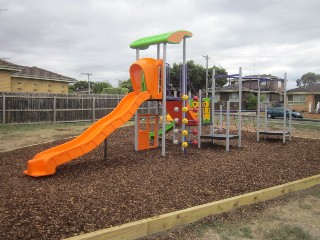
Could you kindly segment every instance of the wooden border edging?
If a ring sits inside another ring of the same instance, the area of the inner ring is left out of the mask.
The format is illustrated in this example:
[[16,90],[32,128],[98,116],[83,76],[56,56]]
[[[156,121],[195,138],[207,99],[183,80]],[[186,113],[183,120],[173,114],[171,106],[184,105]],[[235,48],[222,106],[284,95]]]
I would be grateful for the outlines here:
[[102,240],[106,239],[110,240],[123,239],[137,239],[158,232],[167,230],[180,225],[194,222],[208,216],[230,211],[239,207],[259,202],[268,200],[290,193],[308,188],[320,184],[320,173],[319,175],[313,176],[288,183],[265,189],[225,199],[214,202],[193,207],[153,217],[125,224],[77,236],[69,238],[67,240]]

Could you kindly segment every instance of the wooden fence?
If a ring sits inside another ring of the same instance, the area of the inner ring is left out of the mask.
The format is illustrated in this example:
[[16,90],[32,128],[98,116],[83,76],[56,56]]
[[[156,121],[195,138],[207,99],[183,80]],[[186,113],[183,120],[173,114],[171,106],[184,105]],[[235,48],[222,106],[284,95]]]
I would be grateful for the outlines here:
[[[33,123],[51,123],[68,122],[91,121],[95,121],[110,113],[118,104],[125,95],[97,94],[65,94],[13,93],[0,93],[1,98],[0,105],[0,119],[2,119],[2,124]],[[155,104],[144,102],[139,109],[139,113],[155,112]]]

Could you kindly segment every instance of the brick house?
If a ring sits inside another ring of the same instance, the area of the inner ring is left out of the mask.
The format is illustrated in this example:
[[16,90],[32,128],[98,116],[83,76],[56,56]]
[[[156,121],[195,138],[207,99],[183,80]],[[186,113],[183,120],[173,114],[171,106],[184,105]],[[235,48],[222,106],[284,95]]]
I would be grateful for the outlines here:
[[[259,87],[260,85],[260,90],[261,98],[265,100],[274,104],[279,104],[277,103],[283,102],[283,91],[284,87],[283,84],[283,80],[271,75],[259,75],[263,80],[258,81],[258,75],[247,76],[243,77],[242,82],[242,105],[244,109],[246,105],[246,99],[252,94],[257,96]],[[239,97],[238,79],[229,79],[228,85],[216,90],[216,100],[220,101],[225,108],[227,100],[238,99]],[[231,106],[232,108],[237,109],[237,104],[233,103]]]
[[68,83],[75,83],[76,79],[71,78],[39,68],[35,67],[22,66],[11,63],[0,59],[0,92],[28,92],[51,93],[68,93]]
[[[309,112],[310,109],[312,113],[316,113],[316,107],[318,102],[320,102],[320,83],[308,87],[298,87],[287,91],[288,104],[292,104],[292,108],[297,111],[304,112]],[[308,108],[311,107],[311,109]]]

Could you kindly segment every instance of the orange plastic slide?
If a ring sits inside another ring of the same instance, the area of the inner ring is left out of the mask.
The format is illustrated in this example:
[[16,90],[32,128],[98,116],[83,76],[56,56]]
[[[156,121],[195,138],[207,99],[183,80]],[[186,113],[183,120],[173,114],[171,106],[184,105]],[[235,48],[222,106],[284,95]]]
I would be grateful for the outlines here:
[[76,138],[68,142],[44,151],[36,155],[33,159],[28,161],[27,166],[27,170],[24,171],[24,174],[36,177],[50,175],[54,174],[56,170],[56,167],[89,152],[94,149],[115,130],[131,119],[141,104],[150,98],[150,93],[146,91],[139,94],[132,92],[122,99],[117,107],[109,114],[92,125],[84,132]]

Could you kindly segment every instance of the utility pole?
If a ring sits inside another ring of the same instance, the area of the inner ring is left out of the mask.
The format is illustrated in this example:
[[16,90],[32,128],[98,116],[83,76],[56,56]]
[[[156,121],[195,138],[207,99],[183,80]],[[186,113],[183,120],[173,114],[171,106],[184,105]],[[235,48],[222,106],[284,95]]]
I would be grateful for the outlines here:
[[80,73],[83,75],[87,75],[88,81],[88,92],[90,95],[90,76],[93,74],[89,73]]
[[210,59],[208,55],[204,56],[203,54],[203,56],[206,60],[206,86],[205,93],[207,99],[208,97],[208,60]]

